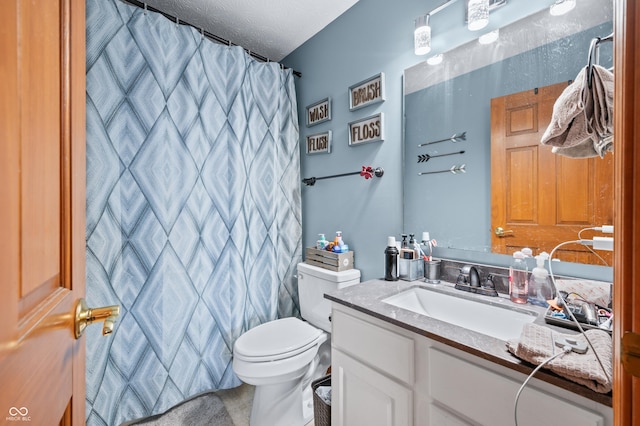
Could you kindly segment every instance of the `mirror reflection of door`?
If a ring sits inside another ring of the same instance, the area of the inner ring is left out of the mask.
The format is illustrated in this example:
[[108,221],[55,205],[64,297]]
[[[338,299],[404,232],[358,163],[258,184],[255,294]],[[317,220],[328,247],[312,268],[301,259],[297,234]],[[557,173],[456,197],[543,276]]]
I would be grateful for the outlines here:
[[[491,153],[492,249],[494,253],[510,254],[524,247],[530,247],[535,255],[544,251],[548,253],[559,243],[579,239],[578,234],[582,229],[613,224],[613,155],[609,153],[602,159],[598,157],[582,159],[568,158],[551,152],[551,147],[540,144],[541,138],[551,120],[554,102],[567,86],[567,82],[491,99]],[[612,252],[593,252],[583,245],[571,244],[558,249],[553,257],[564,261],[603,265],[612,265]],[[585,230],[581,235],[584,239],[603,234]]]

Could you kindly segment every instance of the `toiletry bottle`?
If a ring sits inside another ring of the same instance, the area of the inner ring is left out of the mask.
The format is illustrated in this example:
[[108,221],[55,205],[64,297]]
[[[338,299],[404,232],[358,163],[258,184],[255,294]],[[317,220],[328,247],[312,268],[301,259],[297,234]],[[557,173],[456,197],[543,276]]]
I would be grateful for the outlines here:
[[407,240],[407,234],[401,234],[402,239],[400,251],[400,258],[403,259],[410,259],[408,260],[414,259],[415,253],[413,249],[409,247],[409,244]]
[[342,239],[342,235],[341,231],[336,231],[336,236],[334,240],[334,246],[339,246],[343,244]]
[[524,254],[520,251],[516,251],[513,255],[513,261],[509,269],[510,299],[512,302],[524,304],[528,302],[528,270],[527,265],[524,260]]
[[420,259],[421,255],[421,251],[419,247],[415,238],[415,234],[409,234],[410,238],[409,242],[409,246],[414,252],[413,259]]
[[334,240],[333,252],[340,253],[345,253],[349,251],[349,248],[347,244],[345,244],[342,238],[342,234],[341,231],[337,231],[335,241]]
[[528,302],[535,305],[546,307],[548,306],[548,300],[552,300],[554,297],[554,290],[547,270],[545,269],[544,264],[545,260],[549,258],[548,253],[544,252],[534,258],[536,258],[537,266],[532,271],[529,283],[528,296]]
[[325,234],[321,233],[320,235],[319,233],[319,239],[317,240],[316,247],[319,250],[324,250],[326,247],[328,243],[328,242],[325,238]]
[[385,280],[390,281],[398,281],[398,274],[397,265],[399,252],[396,246],[395,237],[391,236],[388,239],[387,247],[384,252],[385,254]]
[[531,248],[527,247],[523,247],[521,251],[523,253],[524,257],[524,258],[533,257],[533,253]]

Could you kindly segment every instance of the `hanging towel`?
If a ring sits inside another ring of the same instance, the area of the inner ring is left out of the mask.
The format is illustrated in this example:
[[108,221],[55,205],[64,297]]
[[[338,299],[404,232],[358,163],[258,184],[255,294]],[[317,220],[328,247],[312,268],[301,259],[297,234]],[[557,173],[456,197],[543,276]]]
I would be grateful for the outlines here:
[[558,98],[554,105],[552,119],[541,140],[542,144],[554,146],[552,152],[571,157],[577,157],[581,158],[598,156],[603,157],[606,152],[613,150],[613,74],[599,65],[592,65],[592,86],[588,87],[588,67],[584,67],[579,73],[574,82],[568,86]]
[[[608,374],[605,374],[590,346],[585,354],[571,352],[557,358],[544,366],[557,374],[570,380],[583,385],[599,393],[609,393],[612,388],[611,378],[613,373],[612,360],[612,338],[606,331],[593,329],[586,332],[606,370]],[[508,350],[518,357],[537,366],[563,349],[554,345],[560,338],[567,337],[573,338],[580,342],[587,343],[585,337],[579,334],[570,335],[558,333],[547,327],[531,323],[524,326],[519,341],[512,340],[507,342]]]

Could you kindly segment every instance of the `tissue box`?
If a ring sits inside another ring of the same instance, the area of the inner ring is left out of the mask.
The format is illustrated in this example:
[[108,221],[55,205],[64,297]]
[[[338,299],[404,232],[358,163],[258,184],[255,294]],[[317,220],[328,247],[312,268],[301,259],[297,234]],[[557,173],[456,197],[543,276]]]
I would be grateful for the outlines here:
[[423,277],[424,275],[424,263],[422,259],[405,259],[399,258],[399,278],[406,281],[413,281]]
[[337,272],[352,269],[354,268],[354,252],[350,251],[345,253],[336,253],[325,250],[320,250],[311,247],[307,247],[306,250],[305,262],[312,265]]

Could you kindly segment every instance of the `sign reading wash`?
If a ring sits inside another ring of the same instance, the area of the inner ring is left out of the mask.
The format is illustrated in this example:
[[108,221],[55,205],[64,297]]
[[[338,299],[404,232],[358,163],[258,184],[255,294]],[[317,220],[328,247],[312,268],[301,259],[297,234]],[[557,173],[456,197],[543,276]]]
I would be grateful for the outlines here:
[[385,100],[384,87],[384,73],[380,73],[376,75],[353,85],[349,88],[350,110],[352,111],[373,104],[384,101]]
[[310,105],[306,107],[307,127],[309,127],[331,119],[331,98],[326,98],[322,100]]
[[349,145],[352,146],[370,142],[384,141],[383,113],[378,113],[378,114],[348,123],[349,131]]

